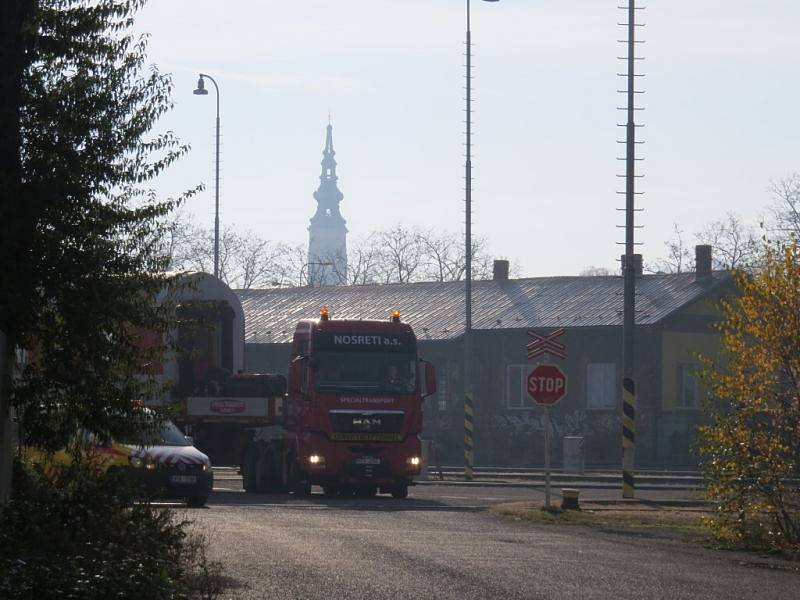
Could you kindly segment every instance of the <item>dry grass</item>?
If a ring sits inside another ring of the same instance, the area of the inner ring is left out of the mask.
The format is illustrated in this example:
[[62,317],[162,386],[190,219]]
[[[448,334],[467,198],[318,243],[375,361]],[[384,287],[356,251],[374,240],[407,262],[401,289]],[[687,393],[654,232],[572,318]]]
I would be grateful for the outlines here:
[[703,518],[711,515],[702,508],[665,506],[653,503],[595,504],[588,502],[582,503],[581,510],[577,511],[571,510],[563,511],[559,509],[544,510],[541,503],[527,501],[503,504],[492,507],[492,512],[511,518],[542,524],[559,525],[586,526],[605,530],[656,531],[666,536],[689,538],[700,541],[711,541],[711,531],[704,525]]

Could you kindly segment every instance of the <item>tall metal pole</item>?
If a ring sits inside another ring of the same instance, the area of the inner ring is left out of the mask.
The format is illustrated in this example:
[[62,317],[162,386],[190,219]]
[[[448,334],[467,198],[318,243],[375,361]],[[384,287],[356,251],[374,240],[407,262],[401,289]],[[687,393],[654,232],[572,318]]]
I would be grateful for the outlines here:
[[216,140],[215,183],[215,213],[214,236],[214,276],[219,278],[219,172],[220,162],[219,158],[220,152],[220,106],[219,89],[217,83],[214,78],[207,74],[199,73],[198,88],[193,93],[197,95],[207,95],[204,85],[204,79],[208,78],[214,85],[216,93]]
[[628,0],[627,47],[627,110],[626,133],[626,168],[625,249],[623,311],[623,480],[623,498],[633,498],[635,494],[634,469],[635,465],[635,412],[636,404],[634,370],[635,289],[636,266],[634,265],[635,165],[635,152],[634,89],[635,73],[634,69],[635,29],[635,0]]
[[215,209],[214,238],[214,276],[219,278],[219,187],[220,147],[220,128],[219,105],[219,94],[217,89],[217,104],[216,127],[216,154],[215,177]]
[[464,399],[465,427],[464,450],[465,463],[464,478],[469,481],[473,479],[474,455],[473,445],[474,415],[471,363],[472,296],[471,191],[472,180],[471,171],[471,43],[470,20],[470,0],[466,0],[466,151],[465,174],[465,319],[464,342]]

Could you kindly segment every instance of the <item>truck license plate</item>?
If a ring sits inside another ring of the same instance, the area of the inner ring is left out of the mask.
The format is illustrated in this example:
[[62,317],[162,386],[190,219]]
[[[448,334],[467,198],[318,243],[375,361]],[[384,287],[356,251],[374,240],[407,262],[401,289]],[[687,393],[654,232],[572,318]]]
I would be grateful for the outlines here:
[[192,484],[196,483],[196,476],[192,475],[174,475],[170,479],[171,483],[188,484]]
[[360,457],[355,460],[356,464],[365,465],[376,465],[380,464],[380,459],[375,457],[369,456],[363,456],[365,457]]

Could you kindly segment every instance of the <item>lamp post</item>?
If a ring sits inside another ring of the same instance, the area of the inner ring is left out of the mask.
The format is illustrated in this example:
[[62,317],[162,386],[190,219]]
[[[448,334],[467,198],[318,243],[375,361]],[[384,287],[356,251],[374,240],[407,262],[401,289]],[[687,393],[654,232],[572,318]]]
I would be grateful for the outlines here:
[[214,235],[214,276],[219,278],[219,163],[220,141],[219,93],[219,89],[215,80],[209,75],[200,73],[196,88],[192,93],[196,95],[207,95],[208,91],[205,89],[204,78],[211,80],[214,85],[216,92],[216,153],[215,176],[215,212]]
[[[465,466],[464,474],[465,480],[472,480],[473,476],[474,457],[473,442],[474,418],[471,360],[472,298],[472,254],[471,231],[472,226],[471,211],[472,204],[471,125],[471,53],[470,0],[466,0],[466,151],[465,174],[465,319],[464,342],[464,390],[465,444],[464,448]],[[483,0],[487,2],[496,2],[499,0]]]

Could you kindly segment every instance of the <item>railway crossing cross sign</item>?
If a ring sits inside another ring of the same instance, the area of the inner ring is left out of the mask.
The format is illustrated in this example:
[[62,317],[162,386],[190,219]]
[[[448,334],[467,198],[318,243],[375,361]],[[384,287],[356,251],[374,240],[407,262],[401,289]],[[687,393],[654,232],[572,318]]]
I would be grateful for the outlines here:
[[527,390],[530,397],[535,404],[543,406],[551,406],[559,402],[567,392],[567,380],[566,376],[560,368],[554,364],[541,364],[533,369],[527,378]]

